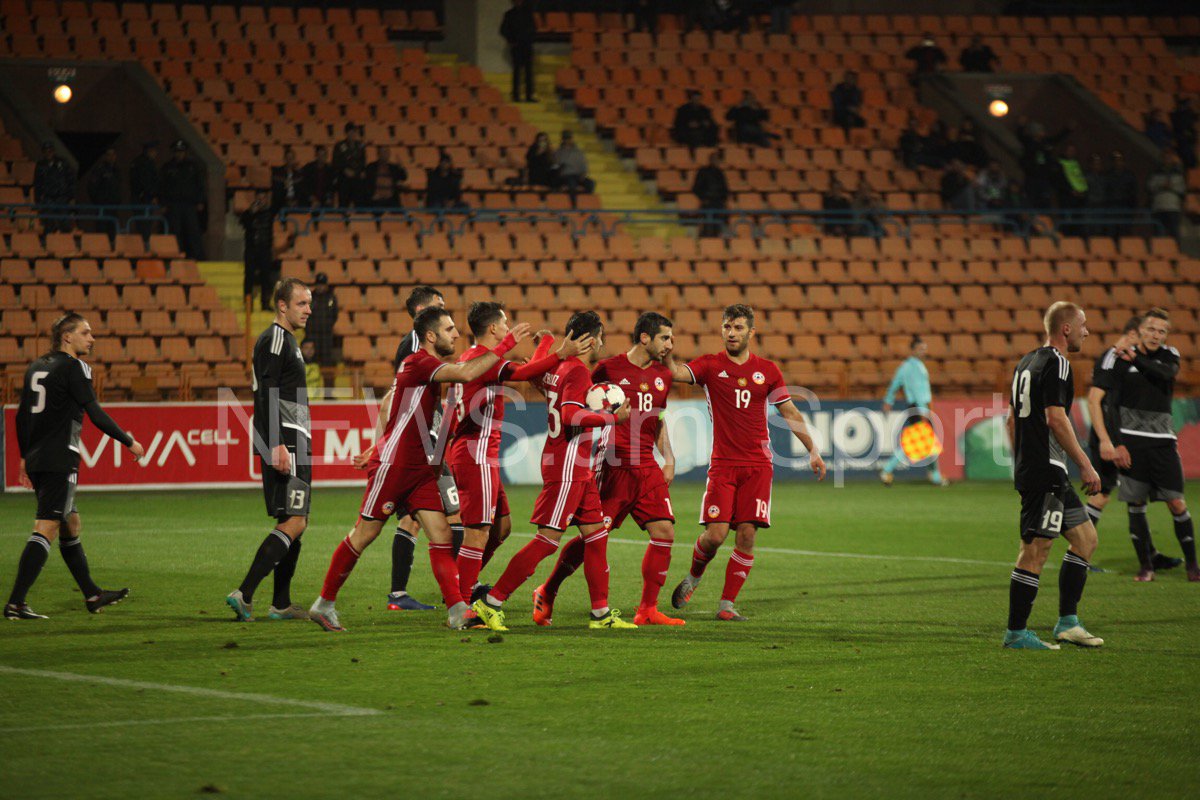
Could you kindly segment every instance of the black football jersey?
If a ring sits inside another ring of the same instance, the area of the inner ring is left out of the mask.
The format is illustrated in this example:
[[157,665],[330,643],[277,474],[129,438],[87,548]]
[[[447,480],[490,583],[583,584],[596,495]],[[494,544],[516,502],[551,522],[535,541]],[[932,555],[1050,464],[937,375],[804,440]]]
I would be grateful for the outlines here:
[[1174,429],[1172,407],[1174,388],[1181,362],[1179,352],[1171,346],[1162,346],[1152,353],[1139,351],[1132,363],[1119,358],[1116,363],[1115,393],[1118,413],[1120,441],[1128,447],[1149,447],[1175,443],[1177,437]]
[[256,437],[267,450],[259,454],[269,459],[271,449],[282,443],[308,453],[311,436],[311,426],[304,359],[293,334],[274,322],[256,341],[253,354],[254,424]]
[[1069,409],[1073,401],[1074,390],[1071,367],[1067,358],[1054,347],[1044,346],[1023,356],[1014,372],[1010,401],[1014,424],[1015,487],[1021,491],[1040,490],[1064,483],[1067,479],[1066,452],[1053,434],[1046,421],[1046,410],[1054,405]]
[[413,354],[417,348],[417,338],[415,329],[400,340],[394,359],[393,369],[399,372],[399,368],[404,359]]
[[26,372],[16,419],[19,445],[28,472],[70,472],[77,469],[80,461],[80,444],[85,407],[96,399],[93,388],[91,369],[86,363],[62,351],[55,351],[39,358],[30,365]]
[[1112,415],[1114,395],[1119,379],[1119,357],[1115,348],[1109,347],[1095,362],[1092,373],[1091,386],[1104,390],[1105,394],[1101,401],[1101,408],[1106,421],[1113,419]]

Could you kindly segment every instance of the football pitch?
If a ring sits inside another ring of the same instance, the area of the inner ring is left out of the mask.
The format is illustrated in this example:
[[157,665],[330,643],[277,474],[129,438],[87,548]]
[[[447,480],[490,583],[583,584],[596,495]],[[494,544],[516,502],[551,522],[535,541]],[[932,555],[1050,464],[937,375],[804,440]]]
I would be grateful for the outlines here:
[[[582,573],[565,584],[550,630],[531,624],[529,593],[551,562],[508,603],[510,633],[445,630],[443,612],[386,612],[390,541],[386,534],[366,553],[337,602],[348,634],[330,635],[308,621],[235,623],[224,603],[269,528],[259,491],[81,493],[84,537],[94,576],[103,587],[131,587],[128,601],[90,616],[58,555],[53,553],[29,601],[48,621],[4,624],[0,637],[0,798],[181,798],[213,793],[233,798],[886,797],[1195,797],[1197,778],[1200,589],[1178,569],[1137,585],[1123,506],[1114,503],[1100,527],[1101,543],[1081,606],[1082,620],[1107,642],[1101,650],[1002,651],[1009,574],[1016,551],[1017,496],[1007,484],[960,484],[944,490],[921,484],[831,486],[776,484],[773,529],[760,534],[754,569],[738,603],[749,623],[720,623],[713,617],[731,541],[710,567],[679,628],[589,631]],[[318,490],[292,597],[310,604],[336,544],[353,521],[359,490]],[[639,592],[644,535],[628,522],[609,545],[613,603],[632,618]],[[0,592],[7,595],[35,508],[31,496],[0,495]],[[676,485],[672,494],[681,519],[663,606],[688,564],[701,486]],[[528,535],[534,488],[510,489],[516,532],[483,575],[491,581]],[[1066,544],[1057,542],[1030,625],[1047,638],[1057,616],[1057,568]],[[1168,512],[1158,503],[1150,517],[1159,549],[1178,556]],[[422,543],[410,591],[430,603],[437,595]],[[255,596],[260,614],[270,602],[270,577]]]

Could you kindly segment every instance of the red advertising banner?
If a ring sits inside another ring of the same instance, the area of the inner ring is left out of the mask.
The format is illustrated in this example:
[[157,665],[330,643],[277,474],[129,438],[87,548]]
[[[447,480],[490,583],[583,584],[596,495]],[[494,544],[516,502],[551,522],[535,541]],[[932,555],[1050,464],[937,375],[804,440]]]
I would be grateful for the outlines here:
[[[231,402],[105,404],[105,409],[120,426],[134,435],[146,450],[142,460],[135,460],[129,451],[85,421],[81,444],[80,486],[88,489],[147,488],[212,488],[257,485],[261,479],[258,460],[252,449],[252,404]],[[354,469],[350,460],[373,442],[378,406],[374,401],[320,403],[311,406],[315,485],[365,485],[365,473]],[[4,490],[17,489],[20,456],[14,429],[16,407],[10,406],[4,409]]]

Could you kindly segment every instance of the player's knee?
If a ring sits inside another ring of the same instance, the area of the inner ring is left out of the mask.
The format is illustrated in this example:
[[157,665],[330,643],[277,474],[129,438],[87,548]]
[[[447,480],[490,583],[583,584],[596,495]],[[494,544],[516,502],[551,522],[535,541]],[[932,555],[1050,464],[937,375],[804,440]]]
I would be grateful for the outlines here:
[[1187,513],[1187,506],[1186,501],[1182,498],[1178,498],[1167,501],[1168,508],[1173,515],[1178,516]]
[[753,550],[757,529],[754,525],[744,525],[739,527],[735,537],[735,544],[737,548],[743,552],[749,553]]
[[675,538],[673,525],[665,522],[660,523],[652,523],[647,526],[646,530],[648,535],[655,540],[673,542]]
[[34,526],[34,531],[51,542],[55,541],[63,528],[64,523],[57,520],[36,520]]

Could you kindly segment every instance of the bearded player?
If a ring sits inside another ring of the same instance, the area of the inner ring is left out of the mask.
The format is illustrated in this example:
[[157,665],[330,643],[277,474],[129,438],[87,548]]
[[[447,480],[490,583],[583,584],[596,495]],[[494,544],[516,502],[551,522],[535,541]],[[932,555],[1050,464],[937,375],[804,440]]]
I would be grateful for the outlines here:
[[773,469],[767,422],[767,405],[774,405],[791,431],[809,453],[810,468],[822,481],[827,470],[776,364],[749,351],[755,333],[753,308],[738,303],[724,309],[722,328],[725,351],[702,356],[682,366],[668,355],[666,363],[676,381],[704,387],[714,425],[714,441],[700,521],[706,528],[695,543],[690,571],[672,593],[672,607],[682,608],[689,602],[709,564],[733,527],[735,534],[735,547],[726,568],[725,582],[716,618],[725,621],[746,621],[733,605],[753,565],[756,530],[770,527],[771,496]]
[[[614,413],[590,410],[585,401],[592,384],[589,367],[579,358],[569,358],[541,379],[541,388],[547,399],[548,431],[542,457],[543,488],[536,501],[532,521],[539,531],[532,541],[516,553],[493,588],[472,606],[482,621],[492,630],[505,631],[502,603],[532,575],[541,561],[554,553],[565,530],[573,525],[579,529],[584,545],[583,563],[592,609],[588,627],[595,629],[632,629],[638,627],[621,619],[618,611],[608,606],[609,576],[607,558],[607,531],[595,476],[593,460],[596,448],[604,445],[608,426],[625,422],[631,414],[628,400]],[[603,343],[603,323],[594,311],[576,312],[567,323],[566,332],[568,338],[590,335],[594,341],[588,357],[593,363]]]
[[[613,448],[607,450],[600,474],[600,498],[608,530],[617,530],[628,515],[650,536],[642,563],[643,593],[633,622],[638,625],[682,625],[686,622],[658,611],[658,598],[668,572],[674,537],[674,516],[668,488],[674,476],[674,458],[662,416],[673,379],[663,360],[673,349],[673,323],[666,317],[653,311],[641,314],[633,332],[633,346],[628,352],[601,361],[592,372],[593,382],[609,382],[621,387],[633,405],[629,420],[615,427]],[[533,620],[540,625],[551,625],[554,600],[563,581],[584,562],[583,536],[577,536],[564,546],[554,570],[545,583],[533,592]],[[664,460],[661,469],[653,456],[656,444]]]
[[[469,608],[460,595],[458,570],[452,552],[452,538],[438,485],[442,458],[438,448],[431,446],[431,425],[438,402],[438,383],[466,383],[476,379],[493,366],[528,333],[528,325],[517,325],[496,348],[467,363],[449,364],[443,360],[453,354],[459,334],[449,313],[441,308],[429,308],[418,314],[414,326],[422,347],[402,361],[393,383],[390,404],[380,412],[387,420],[380,443],[370,458],[366,491],[358,519],[353,530],[335,550],[320,594],[310,609],[309,617],[327,631],[343,631],[335,606],[336,596],[366,547],[377,538],[388,518],[397,511],[417,519],[428,534],[431,566],[449,612],[447,626],[460,630],[468,622]],[[449,416],[443,413],[443,427],[449,426]],[[436,441],[447,442],[444,429]],[[447,406],[453,403],[454,389]]]
[[[522,365],[500,360],[478,378],[465,384],[455,414],[455,428],[447,459],[458,491],[461,515],[465,531],[457,559],[461,595],[466,602],[474,602],[480,572],[511,531],[511,517],[505,491],[500,479],[499,457],[505,402],[502,385],[507,381],[536,380],[564,362],[590,350],[591,338],[584,333],[577,338],[566,338],[556,353],[550,353],[554,338],[543,334],[531,362]],[[476,302],[469,308],[468,323],[476,343],[459,358],[459,363],[466,363],[498,347],[511,330],[503,304],[496,302]],[[491,588],[479,586],[481,592]]]

